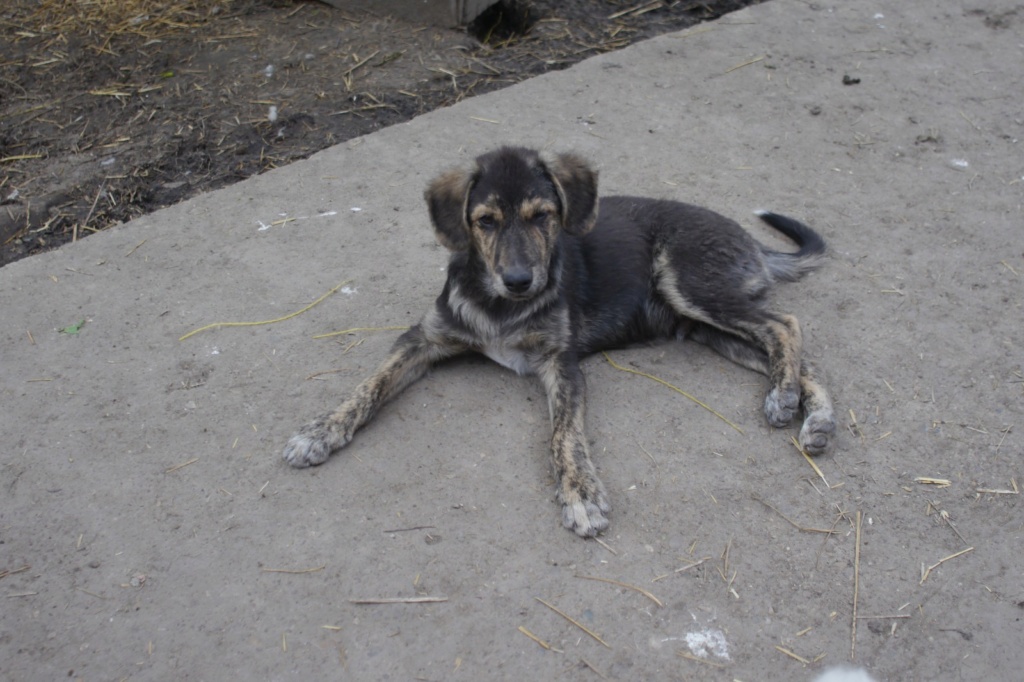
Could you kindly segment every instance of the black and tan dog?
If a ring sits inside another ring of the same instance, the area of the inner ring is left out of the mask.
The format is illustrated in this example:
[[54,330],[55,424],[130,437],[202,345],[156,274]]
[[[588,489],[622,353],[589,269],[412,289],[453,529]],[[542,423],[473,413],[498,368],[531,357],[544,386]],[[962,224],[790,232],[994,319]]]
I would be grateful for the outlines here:
[[769,424],[782,428],[803,408],[804,422],[798,439],[806,452],[824,452],[836,428],[830,399],[801,354],[801,330],[795,317],[768,310],[765,298],[774,280],[795,280],[816,266],[826,244],[807,226],[778,214],[760,213],[763,220],[800,245],[796,253],[775,252],[758,243],[736,223],[709,210],[677,202],[628,197],[597,198],[597,174],[575,155],[560,155],[547,162],[532,150],[505,147],[479,157],[473,170],[454,170],[435,179],[425,194],[437,239],[452,252],[445,288],[425,317],[397,340],[387,360],[336,411],[304,425],[287,443],[283,459],[297,467],[322,464],[388,401],[438,361],[466,351],[477,351],[520,373],[538,374],[546,390],[553,427],[552,456],[563,524],[581,536],[592,536],[608,526],[609,502],[589,456],[584,429],[584,381],[579,358],[599,350],[657,338],[690,338],[708,345],[731,360],[769,376],[770,388],[763,407]]

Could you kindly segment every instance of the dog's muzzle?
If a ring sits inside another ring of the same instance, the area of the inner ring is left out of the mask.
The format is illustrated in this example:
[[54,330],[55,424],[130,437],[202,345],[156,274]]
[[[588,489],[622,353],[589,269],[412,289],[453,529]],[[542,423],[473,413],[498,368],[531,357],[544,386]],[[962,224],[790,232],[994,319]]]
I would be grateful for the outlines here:
[[536,271],[531,268],[523,266],[511,266],[491,275],[491,288],[493,293],[505,299],[516,301],[524,301],[534,297],[545,288],[548,278],[544,271]]
[[502,282],[508,293],[515,297],[521,297],[528,294],[534,281],[533,275],[530,269],[525,267],[512,267],[505,270],[502,274]]

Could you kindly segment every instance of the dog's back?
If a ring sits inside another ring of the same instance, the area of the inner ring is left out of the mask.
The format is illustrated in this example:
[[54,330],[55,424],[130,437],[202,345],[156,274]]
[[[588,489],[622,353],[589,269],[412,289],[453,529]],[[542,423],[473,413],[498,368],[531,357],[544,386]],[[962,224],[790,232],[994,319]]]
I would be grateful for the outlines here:
[[[566,238],[567,285],[581,312],[579,323],[580,351],[587,353],[649,339],[685,336],[694,320],[703,320],[718,309],[732,317],[751,310],[751,302],[762,299],[775,280],[794,280],[818,266],[826,244],[812,229],[793,219],[766,212],[758,213],[764,221],[795,241],[800,248],[796,253],[777,252],[759,243],[736,222],[705,208],[675,201],[611,195],[600,200],[597,223],[587,235]],[[687,302],[697,315],[692,319],[678,316],[679,305],[671,306],[657,284],[667,276],[673,280],[672,291],[686,292]]]

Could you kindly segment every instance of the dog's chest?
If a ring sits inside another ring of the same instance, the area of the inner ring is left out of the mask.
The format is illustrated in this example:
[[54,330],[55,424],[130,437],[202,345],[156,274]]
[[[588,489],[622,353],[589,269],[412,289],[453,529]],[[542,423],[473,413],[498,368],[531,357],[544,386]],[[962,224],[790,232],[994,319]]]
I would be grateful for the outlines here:
[[494,339],[482,345],[481,352],[488,357],[499,364],[516,372],[521,375],[532,374],[533,369],[528,360],[525,352],[516,344],[511,342],[507,339]]

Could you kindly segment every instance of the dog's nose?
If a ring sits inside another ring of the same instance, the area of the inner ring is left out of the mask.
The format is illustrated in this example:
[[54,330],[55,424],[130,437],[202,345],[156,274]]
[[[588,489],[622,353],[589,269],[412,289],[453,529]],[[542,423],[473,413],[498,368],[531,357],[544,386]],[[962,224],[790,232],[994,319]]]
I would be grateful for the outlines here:
[[502,275],[503,284],[510,293],[517,294],[522,294],[529,290],[532,283],[532,274],[529,269],[520,267],[512,267],[504,271]]

